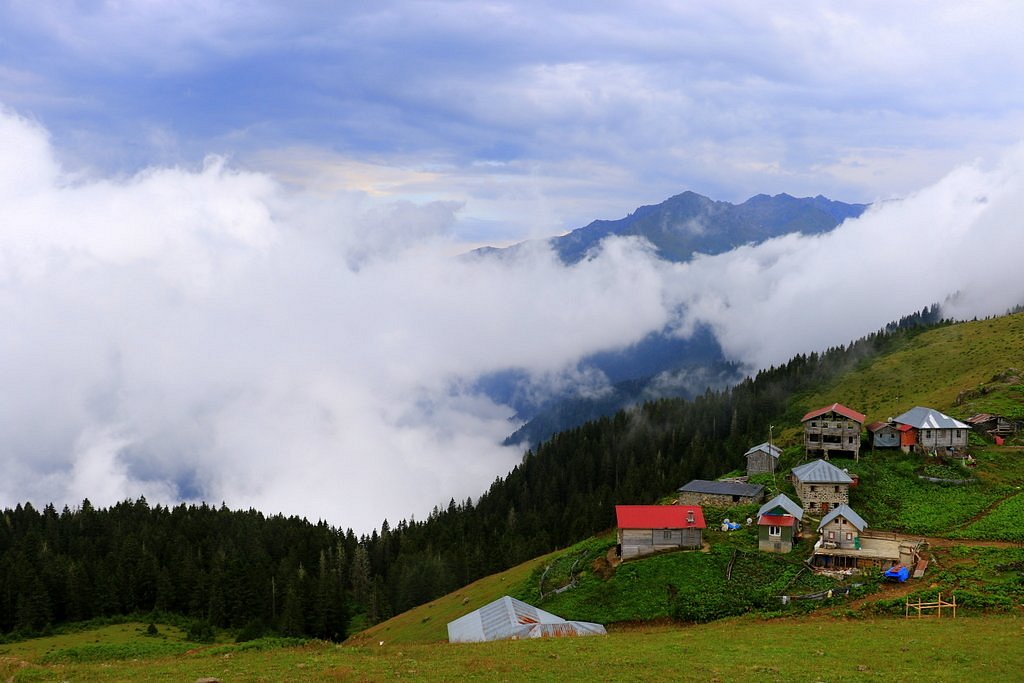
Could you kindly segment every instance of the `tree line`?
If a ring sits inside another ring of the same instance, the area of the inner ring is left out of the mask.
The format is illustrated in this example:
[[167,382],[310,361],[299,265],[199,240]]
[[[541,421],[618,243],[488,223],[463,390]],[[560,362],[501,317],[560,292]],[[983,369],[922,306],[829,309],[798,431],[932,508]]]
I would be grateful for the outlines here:
[[0,512],[0,633],[32,634],[63,622],[156,611],[191,618],[219,628],[255,633],[265,631],[338,640],[346,634],[428,601],[478,579],[614,527],[614,505],[653,502],[692,478],[713,478],[744,465],[743,452],[767,438],[769,424],[799,421],[790,400],[795,393],[812,389],[924,328],[941,324],[936,305],[845,346],[797,356],[723,391],[708,391],[692,400],[666,399],[652,401],[561,433],[524,454],[522,462],[504,477],[499,477],[477,500],[451,501],[420,520],[410,518],[361,536],[326,523],[206,505],[150,506],[144,498],[95,509],[87,500],[75,509],[47,506],[41,511],[26,503]]

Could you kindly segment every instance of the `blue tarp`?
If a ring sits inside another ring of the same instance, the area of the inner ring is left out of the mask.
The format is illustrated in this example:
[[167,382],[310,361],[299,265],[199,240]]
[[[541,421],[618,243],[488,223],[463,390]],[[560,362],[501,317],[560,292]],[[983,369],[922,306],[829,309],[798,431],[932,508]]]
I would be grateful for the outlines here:
[[909,575],[909,569],[904,565],[898,565],[893,567],[892,567],[884,573],[885,578],[901,582],[905,582]]

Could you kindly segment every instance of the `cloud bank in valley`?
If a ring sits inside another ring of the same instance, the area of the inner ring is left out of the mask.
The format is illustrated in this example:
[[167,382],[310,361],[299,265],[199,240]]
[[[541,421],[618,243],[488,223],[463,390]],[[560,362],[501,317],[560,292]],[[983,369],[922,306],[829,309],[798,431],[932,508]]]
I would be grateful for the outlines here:
[[0,193],[0,378],[10,390],[0,400],[0,505],[19,501],[105,504],[145,494],[151,501],[204,500],[329,519],[332,523],[367,530],[387,517],[422,516],[436,504],[476,495],[518,461],[521,452],[497,445],[514,428],[509,411],[468,389],[479,374],[513,366],[555,380],[586,352],[629,344],[668,321],[663,279],[653,257],[638,243],[613,244],[598,258],[567,270],[544,249],[501,260],[454,258],[449,232],[459,206],[453,202],[377,204],[354,192],[323,200],[287,191],[267,176],[236,170],[215,158],[196,169],[156,168],[119,179],[74,178],[61,171],[44,130],[9,112],[0,115]]
[[454,258],[453,225],[460,219],[458,202],[383,203],[353,190],[322,198],[287,189],[269,176],[237,169],[215,157],[196,168],[155,168],[118,178],[75,177],[61,169],[44,129],[8,111],[0,119],[0,230],[0,379],[8,389],[0,400],[0,505],[21,501],[106,504],[144,494],[153,502],[196,500],[309,516],[367,532],[384,518],[419,517],[451,498],[475,497],[520,459],[520,451],[498,445],[514,428],[509,409],[473,392],[476,377],[507,368],[524,369],[542,385],[572,378],[581,356],[626,346],[667,325],[684,333],[699,321],[712,326],[730,356],[754,368],[854,338],[954,292],[961,292],[950,311],[960,316],[1000,312],[1024,299],[1024,279],[1005,256],[1022,250],[1024,153],[1014,149],[995,168],[965,167],[902,201],[888,203],[822,237],[790,236],[682,265],[663,263],[638,241],[612,238],[591,258],[567,269],[543,246],[493,258]]

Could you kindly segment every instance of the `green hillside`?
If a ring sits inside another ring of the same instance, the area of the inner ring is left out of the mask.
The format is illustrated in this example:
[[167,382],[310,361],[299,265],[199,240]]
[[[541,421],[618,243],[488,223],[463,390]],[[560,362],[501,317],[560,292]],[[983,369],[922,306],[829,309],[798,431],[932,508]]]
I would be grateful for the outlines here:
[[[863,584],[848,598],[782,607],[777,595],[810,593],[844,586],[844,582],[801,571],[814,539],[804,540],[793,553],[783,556],[758,553],[753,528],[725,534],[714,527],[726,515],[742,520],[754,509],[708,510],[707,552],[677,552],[631,561],[613,570],[604,559],[615,543],[614,534],[605,534],[477,583],[398,616],[356,637],[367,641],[426,642],[445,639],[443,624],[430,624],[442,612],[454,618],[507,593],[567,618],[613,624],[660,620],[705,621],[755,610],[770,616],[855,604],[855,613],[868,614],[902,611],[904,599],[872,574],[844,580]],[[928,554],[935,564],[924,580],[901,587],[903,593],[932,597],[940,591],[957,592],[964,610],[1014,611],[1024,600],[1024,450],[1014,445],[978,444],[974,449],[977,465],[971,470],[896,451],[865,451],[859,461],[835,460],[836,464],[860,475],[860,485],[851,491],[851,505],[868,520],[870,527],[933,538]],[[867,413],[869,421],[897,414],[917,405],[929,405],[961,417],[985,410],[1017,417],[1024,415],[1023,387],[1014,367],[1024,367],[1024,314],[941,327],[905,336],[883,353],[860,362],[818,390],[796,395],[787,410],[791,423],[781,425],[784,469],[803,460],[798,417],[811,408],[838,401]],[[781,475],[758,478],[770,492],[795,493]],[[974,483],[964,486],[929,483],[918,475],[974,479]],[[541,599],[541,575],[550,587],[576,581],[573,589]],[[473,599],[463,605],[471,588]]]

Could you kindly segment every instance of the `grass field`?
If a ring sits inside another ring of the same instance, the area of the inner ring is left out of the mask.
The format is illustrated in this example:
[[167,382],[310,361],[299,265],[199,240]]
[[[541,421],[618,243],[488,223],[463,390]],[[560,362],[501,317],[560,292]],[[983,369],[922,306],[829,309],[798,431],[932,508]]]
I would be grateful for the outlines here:
[[[652,626],[614,630],[606,637],[512,641],[459,645],[443,643],[335,645],[316,641],[288,646],[266,641],[191,649],[180,654],[146,655],[135,659],[41,664],[41,651],[58,651],[70,646],[64,635],[0,647],[0,679],[18,681],[192,681],[205,676],[227,681],[356,680],[568,680],[821,681],[918,680],[941,681],[1019,681],[1024,652],[1024,618],[1012,616],[929,619],[877,618],[851,619],[816,616],[811,618],[763,620],[746,616],[689,627]],[[95,641],[131,644],[124,634],[102,629],[82,635]],[[140,640],[141,625],[133,625]]]

